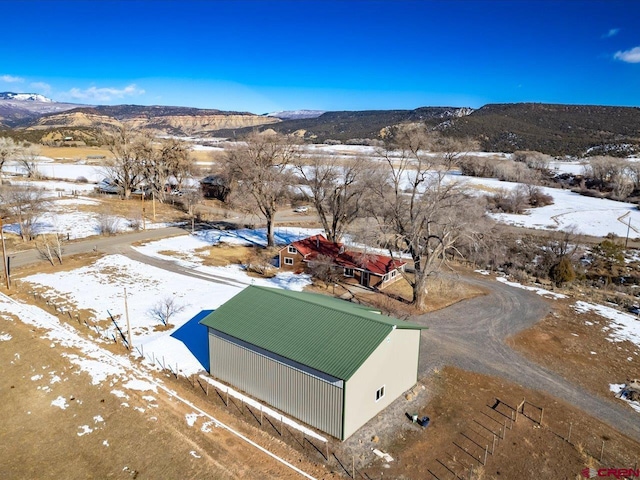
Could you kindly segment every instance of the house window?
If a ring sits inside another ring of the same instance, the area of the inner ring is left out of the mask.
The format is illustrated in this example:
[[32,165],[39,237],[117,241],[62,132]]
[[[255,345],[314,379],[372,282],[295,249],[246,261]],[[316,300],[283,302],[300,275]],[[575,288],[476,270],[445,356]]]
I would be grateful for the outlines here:
[[395,271],[397,270],[394,270],[390,272],[391,279],[392,278],[394,278],[395,277],[397,272]]
[[288,246],[288,253],[294,254],[298,253],[297,252],[296,248],[292,246]]
[[344,271],[344,276],[347,277],[353,277],[354,275],[354,270],[351,268],[345,268]]
[[376,391],[376,402],[383,398],[385,394],[385,386],[382,386],[381,388]]
[[287,265],[293,265],[294,263],[294,262],[293,258],[285,257],[284,258],[284,264]]

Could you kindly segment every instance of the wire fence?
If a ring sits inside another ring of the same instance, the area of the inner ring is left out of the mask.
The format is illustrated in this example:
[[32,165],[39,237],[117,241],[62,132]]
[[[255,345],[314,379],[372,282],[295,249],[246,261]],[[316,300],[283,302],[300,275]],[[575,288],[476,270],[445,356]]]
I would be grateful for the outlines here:
[[554,410],[534,404],[524,398],[517,404],[510,404],[497,398],[494,403],[482,410],[463,431],[458,432],[453,442],[453,454],[449,453],[441,458],[437,458],[428,471],[432,478],[439,480],[449,479],[470,480],[483,478],[485,474],[484,467],[489,464],[496,450],[508,445],[507,438],[521,440],[526,439],[529,429],[513,429],[517,422],[525,421],[562,440],[575,449],[577,455],[586,467],[596,471],[614,471],[618,472],[622,469],[629,472],[636,477],[640,477],[639,465],[640,451],[634,451],[624,442],[612,438],[600,432],[596,427],[596,421],[587,420],[580,424],[580,429],[571,421],[567,422],[563,412],[558,412],[554,418]]

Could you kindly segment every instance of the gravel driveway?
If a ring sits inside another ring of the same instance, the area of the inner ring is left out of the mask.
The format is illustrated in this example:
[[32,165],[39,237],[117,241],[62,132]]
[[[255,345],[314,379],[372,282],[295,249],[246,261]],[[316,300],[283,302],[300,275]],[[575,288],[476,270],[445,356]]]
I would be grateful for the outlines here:
[[488,290],[488,294],[460,302],[447,308],[412,318],[414,322],[428,326],[422,335],[419,370],[419,378],[427,377],[433,370],[447,364],[488,375],[499,376],[529,388],[544,391],[573,404],[640,442],[640,418],[638,414],[612,400],[596,396],[556,374],[530,361],[510,348],[504,341],[510,336],[532,326],[551,311],[549,302],[534,293],[485,278],[465,277],[464,281]]

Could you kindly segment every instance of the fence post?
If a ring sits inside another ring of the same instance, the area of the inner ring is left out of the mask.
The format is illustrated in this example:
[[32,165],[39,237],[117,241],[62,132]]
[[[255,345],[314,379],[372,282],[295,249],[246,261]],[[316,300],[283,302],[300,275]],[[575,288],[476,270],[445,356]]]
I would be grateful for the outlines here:
[[605,445],[605,440],[603,440],[602,443],[601,451],[600,456],[600,462],[602,462],[603,458],[604,449]]
[[572,428],[572,422],[570,422],[569,430],[567,440],[568,443],[570,443],[571,434]]
[[493,437],[493,442],[491,454],[493,455],[495,451],[495,447],[497,438],[496,439],[496,435],[494,432]]
[[545,408],[541,408],[541,415],[539,425],[541,426],[543,421],[544,409]]
[[485,448],[484,458],[483,465],[486,465],[488,450],[488,443]]

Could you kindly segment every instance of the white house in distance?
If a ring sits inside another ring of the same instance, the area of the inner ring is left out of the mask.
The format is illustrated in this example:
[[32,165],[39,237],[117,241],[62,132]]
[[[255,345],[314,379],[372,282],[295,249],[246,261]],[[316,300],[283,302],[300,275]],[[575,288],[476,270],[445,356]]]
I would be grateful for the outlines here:
[[208,327],[210,370],[211,375],[332,436],[344,440],[417,383],[420,338],[423,327],[386,316],[365,306],[318,294],[250,286],[204,318],[200,323]]

